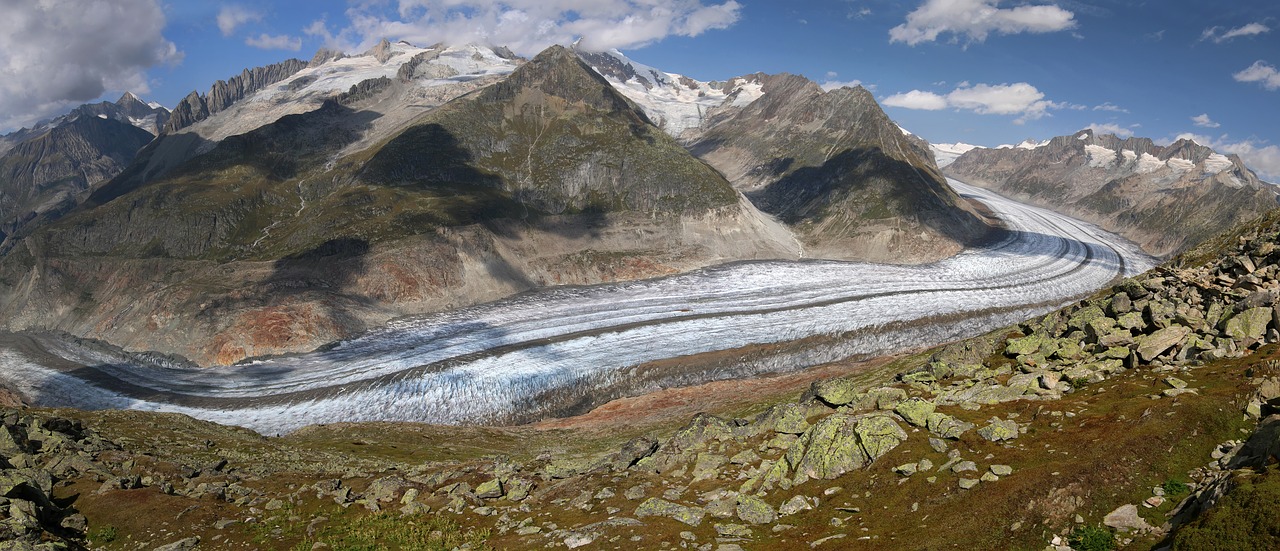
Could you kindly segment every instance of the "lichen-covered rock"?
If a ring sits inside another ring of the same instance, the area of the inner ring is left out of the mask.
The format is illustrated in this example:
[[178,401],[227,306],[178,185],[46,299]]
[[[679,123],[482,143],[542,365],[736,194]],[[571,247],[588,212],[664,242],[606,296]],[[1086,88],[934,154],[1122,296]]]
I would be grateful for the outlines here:
[[796,495],[782,504],[779,508],[778,511],[781,516],[789,516],[807,510],[813,509],[813,505],[806,496],[800,495]]
[[1119,327],[1130,330],[1145,331],[1147,323],[1141,312],[1129,312],[1120,316],[1117,321]]
[[1067,324],[1069,329],[1086,331],[1090,322],[1106,317],[1102,309],[1098,305],[1091,304],[1078,310],[1069,317]]
[[869,390],[864,398],[859,403],[865,403],[870,407],[882,410],[893,410],[901,401],[906,400],[908,396],[905,390],[899,388],[889,387],[881,387]]
[[854,428],[863,449],[872,461],[877,459],[900,444],[908,438],[907,433],[895,422],[890,417],[877,415],[862,418]]
[[731,428],[724,419],[705,413],[698,413],[690,423],[676,432],[666,443],[665,448],[672,450],[679,451],[696,449],[703,446],[710,441],[722,441],[731,439],[733,435]]
[[895,407],[894,411],[904,418],[910,424],[924,428],[927,424],[927,419],[930,414],[934,413],[936,406],[934,402],[921,398],[912,398],[901,402]]
[[819,400],[829,405],[838,407],[860,400],[863,396],[853,381],[848,379],[831,379],[813,383],[812,389],[813,393]]
[[786,403],[773,406],[756,418],[756,422],[760,431],[769,430],[780,433],[789,434],[801,434],[810,426],[808,422],[805,408],[798,403]]
[[[1143,361],[1151,361],[1183,340],[1191,333],[1190,329],[1180,325],[1170,325],[1146,336],[1140,337],[1137,342],[1136,352]],[[1268,310],[1268,320],[1271,318]]]
[[477,497],[484,499],[495,499],[504,496],[503,486],[501,480],[497,478],[493,478],[477,486],[474,491]]
[[1253,339],[1257,340],[1262,338],[1272,320],[1272,308],[1257,307],[1247,309],[1228,319],[1223,326],[1223,331],[1227,336],[1237,340]]
[[599,467],[602,463],[599,459],[592,457],[580,457],[576,458],[562,458],[553,460],[544,467],[543,471],[547,477],[554,479],[562,479],[585,473],[593,470]]
[[764,524],[771,523],[777,520],[777,512],[766,502],[762,499],[751,495],[740,495],[737,502],[736,511],[737,517],[743,521],[752,524]]
[[641,518],[645,517],[658,516],[670,518],[691,526],[699,526],[706,514],[703,509],[681,505],[659,498],[654,497],[642,502],[635,512],[635,516]]
[[718,476],[720,467],[727,463],[728,459],[722,455],[703,452],[698,454],[693,473],[693,477],[694,481],[712,479]]
[[1011,420],[1004,420],[994,417],[990,420],[989,424],[978,429],[978,434],[985,439],[996,442],[1018,438],[1019,430],[1017,423]]
[[627,469],[634,465],[641,460],[652,455],[658,448],[659,442],[651,437],[643,436],[631,440],[626,443],[618,453],[613,456],[612,461],[612,469],[616,471],[622,471]]
[[1033,334],[1020,338],[1009,340],[1006,345],[1005,354],[1012,357],[1031,354],[1049,352],[1046,355],[1056,352],[1056,344],[1053,339],[1038,333]]
[[824,479],[833,479],[847,472],[863,467],[872,460],[859,443],[855,430],[859,422],[856,418],[841,414],[834,414],[823,419],[811,427],[787,453],[785,461],[794,467],[796,472],[809,478]]
[[975,427],[975,425],[967,422],[961,421],[949,415],[935,412],[927,417],[927,427],[929,431],[940,438],[953,439],[957,439],[965,432]]

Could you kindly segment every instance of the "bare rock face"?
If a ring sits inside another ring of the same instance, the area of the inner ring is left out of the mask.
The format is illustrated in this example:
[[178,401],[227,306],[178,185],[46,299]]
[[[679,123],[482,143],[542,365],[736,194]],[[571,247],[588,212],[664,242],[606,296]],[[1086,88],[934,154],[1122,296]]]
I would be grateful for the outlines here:
[[1129,238],[1154,255],[1171,255],[1229,228],[1252,219],[1277,206],[1275,193],[1234,155],[1222,155],[1191,140],[1182,139],[1166,147],[1156,146],[1149,138],[1124,138],[1083,130],[1073,135],[1058,137],[1043,145],[993,149],[979,148],[967,152],[946,168],[947,173],[976,185],[987,187],[1019,200],[1071,214]]
[[981,240],[990,229],[946,184],[927,150],[911,140],[884,114],[869,92],[861,88],[843,88],[825,92],[815,83],[793,74],[762,76],[763,96],[745,107],[714,120],[687,144],[692,152],[722,172],[762,210],[779,218],[803,236],[808,255],[896,262],[924,262],[953,254],[965,245]]
[[207,118],[211,115],[225,109],[234,103],[255,92],[285,79],[307,67],[309,63],[296,59],[290,59],[279,63],[245,70],[240,74],[225,81],[219,79],[204,96],[193,91],[174,109],[172,117],[164,127],[164,133],[171,133]]

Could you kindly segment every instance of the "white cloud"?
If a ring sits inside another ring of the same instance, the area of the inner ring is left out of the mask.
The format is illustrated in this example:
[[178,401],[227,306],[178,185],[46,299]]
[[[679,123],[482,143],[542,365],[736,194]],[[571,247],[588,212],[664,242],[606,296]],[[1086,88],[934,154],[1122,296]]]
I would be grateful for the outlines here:
[[1268,90],[1275,90],[1280,89],[1280,70],[1273,66],[1259,59],[1249,67],[1233,75],[1234,79],[1240,82],[1259,82],[1262,86]]
[[1093,107],[1092,110],[1097,111],[1102,111],[1122,113],[1129,113],[1129,110],[1123,108],[1113,104],[1109,102],[1104,102],[1103,104],[1099,105]]
[[1220,124],[1212,120],[1207,113],[1205,113],[1191,118],[1195,126],[1207,128],[1217,128],[1221,126]]
[[261,21],[263,17],[261,13],[236,5],[224,5],[221,9],[216,17],[217,24],[223,36],[231,36],[237,28],[246,23]]
[[263,33],[256,37],[250,37],[246,38],[245,43],[250,46],[261,49],[270,50],[281,50],[300,51],[302,43],[300,38],[287,35],[278,35],[274,36]]
[[1206,29],[1202,34],[1200,41],[1210,40],[1216,43],[1222,43],[1237,37],[1250,36],[1268,33],[1271,29],[1267,26],[1261,23],[1253,22],[1237,28],[1227,30],[1223,33],[1223,28],[1217,26]]
[[964,81],[956,88],[944,96],[931,92],[914,90],[885,98],[881,103],[887,106],[926,110],[938,110],[950,107],[955,109],[972,111],[978,114],[1019,115],[1013,122],[1019,124],[1045,117],[1050,109],[1083,109],[1083,106],[1055,102],[1044,99],[1044,94],[1028,83],[1020,83],[991,85],[982,83],[974,84]]
[[820,84],[823,90],[829,91],[845,87],[854,88],[860,86],[870,91],[875,91],[876,86],[871,84],[867,84],[858,79],[850,80],[849,81],[827,80]]
[[1229,136],[1225,134],[1218,138],[1192,133],[1183,133],[1175,137],[1172,141],[1180,139],[1190,139],[1202,145],[1208,146],[1220,152],[1239,155],[1246,165],[1257,173],[1264,180],[1280,183],[1280,146],[1274,145],[1252,138],[1239,141],[1232,141]]
[[1126,128],[1113,123],[1094,123],[1085,127],[1094,132],[1094,134],[1112,134],[1121,138],[1127,138],[1132,137],[1134,133],[1130,128]]
[[507,46],[520,55],[534,55],[552,44],[568,44],[580,38],[584,48],[595,50],[637,48],[671,36],[696,36],[708,31],[725,28],[738,21],[741,5],[735,0],[706,4],[699,0],[398,0],[396,14],[388,15],[381,7],[382,2],[369,0],[348,9],[346,14],[352,25],[334,31],[322,19],[308,27],[305,33],[323,39],[328,47],[350,51],[364,49],[384,38],[422,44],[441,42],[452,44],[479,43]]
[[87,3],[77,0],[43,0],[39,2],[0,0],[0,66],[0,130],[30,124],[81,103],[99,98],[107,91],[149,93],[146,70],[154,65],[180,62],[182,55],[174,44],[164,37],[165,16],[157,0],[117,0]]
[[897,107],[918,110],[941,110],[947,108],[949,105],[946,97],[930,92],[917,90],[913,90],[908,92],[896,94],[883,99],[881,103],[886,106]]
[[999,8],[1000,0],[926,0],[920,7],[908,14],[906,22],[890,30],[890,42],[904,42],[912,46],[925,42],[936,41],[941,34],[950,33],[957,36],[966,36],[970,42],[983,42],[989,34],[1043,33],[1060,31],[1075,28],[1074,13],[1054,5],[1022,5],[1010,8]]

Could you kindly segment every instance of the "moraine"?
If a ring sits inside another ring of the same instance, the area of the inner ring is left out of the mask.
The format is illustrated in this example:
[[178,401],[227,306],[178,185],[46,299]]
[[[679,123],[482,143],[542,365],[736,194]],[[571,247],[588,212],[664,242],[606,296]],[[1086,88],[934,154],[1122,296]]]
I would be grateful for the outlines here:
[[[310,353],[208,369],[162,367],[46,335],[10,335],[0,341],[0,376],[41,406],[171,411],[268,433],[288,432],[310,424],[352,421],[414,421],[451,424],[525,422],[561,412],[542,398],[599,403],[599,395],[638,394],[656,385],[685,384],[797,369],[849,357],[875,355],[924,347],[971,336],[1054,309],[1152,266],[1154,261],[1129,242],[1091,225],[1042,209],[1027,206],[953,180],[955,191],[986,204],[1009,228],[1002,240],[933,264],[910,266],[825,261],[737,263],[654,280],[585,287],[548,289],[456,311],[403,319],[354,339]],[[685,371],[660,380],[638,381],[632,368],[647,362],[817,337],[820,343],[726,369]]]

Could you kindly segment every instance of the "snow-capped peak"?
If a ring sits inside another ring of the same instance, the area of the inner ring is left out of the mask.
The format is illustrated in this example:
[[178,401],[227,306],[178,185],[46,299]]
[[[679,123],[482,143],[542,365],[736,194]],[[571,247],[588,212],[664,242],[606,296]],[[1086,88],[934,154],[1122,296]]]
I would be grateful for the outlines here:
[[958,142],[953,144],[930,144],[930,147],[934,154],[936,163],[939,168],[945,167],[953,162],[962,155],[974,149],[980,148],[980,146]]
[[763,95],[761,83],[754,79],[741,77],[724,82],[703,82],[675,73],[670,73],[633,61],[617,50],[594,52],[582,50],[576,42],[573,50],[621,93],[638,104],[655,123],[670,135],[678,136],[687,129],[699,126],[710,109],[724,106],[745,107]]

